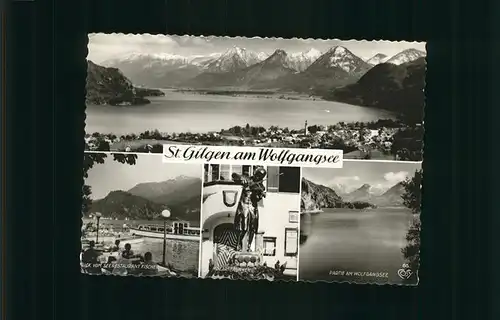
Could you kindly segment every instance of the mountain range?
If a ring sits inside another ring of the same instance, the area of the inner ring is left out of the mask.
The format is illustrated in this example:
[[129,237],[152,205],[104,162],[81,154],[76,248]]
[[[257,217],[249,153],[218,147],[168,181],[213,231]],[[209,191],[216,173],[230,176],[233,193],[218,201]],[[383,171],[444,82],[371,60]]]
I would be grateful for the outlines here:
[[370,185],[364,184],[358,188],[350,192],[346,192],[337,186],[335,187],[329,187],[317,184],[304,178],[302,180],[301,209],[308,211],[316,211],[325,208],[350,208],[363,209],[369,207],[398,207],[403,206],[403,201],[402,196],[405,190],[402,183],[398,183],[381,193],[374,193]]
[[322,52],[313,48],[307,51],[295,53],[287,54],[287,66],[299,72],[305,71],[308,67],[322,55]]
[[[121,58],[104,61],[103,65],[119,68],[134,83],[156,88],[169,87],[188,87],[200,89],[213,88],[275,89],[307,92],[315,88],[331,88],[356,82],[365,72],[375,65],[384,62],[399,64],[405,61],[411,61],[422,56],[426,56],[424,52],[414,49],[407,49],[390,58],[380,53],[365,61],[354,54],[346,48],[341,46],[336,46],[323,53],[313,48],[303,52],[288,53],[280,49],[269,55],[263,52],[256,52],[237,47],[233,47],[222,53],[215,53],[203,56],[183,56],[167,54],[134,54]],[[272,57],[273,64],[272,72],[266,67],[261,72],[260,67],[268,66],[270,61],[264,62]]]
[[382,62],[398,65],[405,63],[406,63],[417,60],[417,59],[426,57],[426,53],[422,51],[416,49],[410,48],[411,49],[407,49]]
[[86,98],[86,104],[102,105],[106,104],[113,105],[138,105],[151,103],[144,97],[151,96],[160,96],[165,94],[159,90],[140,88],[134,86],[130,80],[126,77],[116,68],[107,68],[96,64],[89,60],[87,61]]
[[232,48],[222,54],[214,54],[206,56],[192,56],[187,58],[173,55],[133,55],[122,61],[121,66],[133,77],[131,81],[116,68],[110,68],[99,66],[89,61],[87,84],[87,103],[123,105],[150,103],[145,97],[149,95],[164,95],[161,91],[134,87],[132,83],[146,84],[151,87],[162,87],[171,86],[196,89],[225,90],[262,90],[280,92],[293,92],[316,95],[328,100],[386,110],[395,114],[404,122],[409,124],[422,123],[425,99],[424,93],[426,68],[425,53],[415,49],[407,49],[387,59],[382,53],[365,61],[344,47],[336,46],[323,53],[316,50],[309,50],[303,53],[289,54],[283,50],[278,49],[270,55],[253,52],[237,47]]
[[252,65],[260,62],[266,58],[265,53],[258,53],[254,52],[241,48],[235,46],[224,53],[219,57],[213,60],[208,62],[203,68],[203,72],[214,73],[235,72],[242,69],[246,68]]
[[182,176],[162,182],[157,182],[141,183],[126,191],[119,190],[110,192],[106,197],[92,202],[89,212],[101,212],[104,217],[110,217],[122,219],[126,217],[135,220],[148,220],[160,217],[162,211],[167,208],[171,211],[171,218],[197,222],[199,222],[200,216],[201,190],[202,179]]
[[366,60],[367,63],[373,66],[384,62],[388,59],[387,55],[380,53],[379,53],[370,58],[371,59]]
[[204,72],[196,77],[181,84],[182,86],[201,89],[214,88],[238,88],[242,89],[255,88],[259,88],[281,77],[296,73],[296,71],[288,66],[288,54],[283,50],[279,49],[264,60],[246,67],[240,68],[234,68],[234,70],[229,72]]
[[391,57],[389,57],[385,54],[379,53],[375,55],[371,58],[366,61],[368,63],[373,66],[382,63],[391,63],[397,65],[413,61],[426,56],[426,53],[420,50],[415,49],[411,48],[402,51]]
[[340,188],[337,186],[331,188],[335,189],[345,201],[359,201],[368,202],[380,207],[395,206],[403,206],[403,202],[402,195],[404,194],[405,190],[403,183],[399,182],[390,188],[386,190],[381,190],[372,186],[368,184],[364,184],[358,188],[350,192],[345,192],[345,189]]

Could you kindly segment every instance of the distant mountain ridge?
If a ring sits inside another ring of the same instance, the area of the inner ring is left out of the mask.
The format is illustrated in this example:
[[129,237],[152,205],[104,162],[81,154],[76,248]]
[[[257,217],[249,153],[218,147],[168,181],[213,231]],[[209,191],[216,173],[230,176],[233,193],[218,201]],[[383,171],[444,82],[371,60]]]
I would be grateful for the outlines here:
[[299,72],[301,72],[305,70],[321,56],[322,52],[316,49],[312,48],[304,52],[293,53],[287,55],[287,65],[291,68]]
[[393,186],[379,197],[377,197],[377,205],[382,206],[404,206],[404,202],[402,197],[405,192],[404,184],[401,181]]
[[201,196],[201,188],[202,182],[200,178],[181,176],[176,178],[161,182],[140,183],[127,191],[111,191],[105,198],[93,201],[90,212],[100,211],[106,217],[111,217],[136,219],[153,219],[161,216],[161,211],[167,208],[171,211],[172,217],[183,220],[198,222],[200,218]]
[[370,191],[371,186],[368,184],[363,184],[362,186],[344,196],[345,200],[356,201],[367,201],[371,200],[371,196]]
[[[362,78],[376,67],[385,64],[396,66],[408,65],[426,56],[426,52],[411,48],[404,50],[391,57],[380,53],[365,61],[343,46],[335,46],[324,52],[312,48],[303,52],[288,53],[281,49],[277,49],[270,55],[266,53],[253,51],[235,46],[221,53],[186,56],[171,54],[133,54],[125,57],[108,60],[106,64],[120,69],[134,84],[162,88],[168,87],[197,89],[244,90],[261,90],[290,91],[323,96],[328,99],[332,97],[331,91],[348,87],[345,91],[351,90]],[[340,92],[334,99],[346,99],[347,103],[360,104],[379,108],[396,109],[392,106],[382,106],[382,101],[376,105],[365,98],[348,97]],[[376,91],[384,90],[386,84],[382,83]],[[395,81],[401,80],[397,76]]]
[[340,195],[346,201],[359,201],[368,202],[373,204],[379,207],[394,207],[403,206],[403,199],[402,197],[405,192],[404,184],[401,181],[390,188],[386,190],[381,194],[375,193],[373,187],[368,184],[364,184],[358,188],[351,192]]
[[203,63],[194,62],[195,58],[192,59],[176,55],[160,54],[153,55],[149,54],[133,54],[131,55],[106,61],[102,64],[120,69],[134,84],[162,88],[174,86],[179,82],[184,81],[197,75],[202,72]]
[[245,68],[262,61],[262,55],[251,51],[247,51],[246,49],[235,46],[224,53],[219,57],[209,62],[204,68],[203,72],[215,73],[234,72]]
[[200,178],[181,176],[176,178],[161,182],[142,183],[135,186],[132,189],[128,190],[129,193],[140,196],[155,202],[168,205],[174,205],[181,204],[195,197],[201,198],[201,186],[202,182]]
[[242,69],[230,72],[218,73],[205,72],[192,79],[182,84],[187,87],[202,88],[204,89],[209,88],[233,87],[231,88],[251,88],[256,86],[260,86],[264,83],[274,80],[282,76],[295,73],[296,72],[287,65],[287,56],[286,52],[278,48],[276,51],[264,60]]
[[342,46],[335,46],[319,57],[306,71],[311,72],[318,70],[322,72],[325,70],[331,70],[335,71],[342,70],[347,73],[353,74],[356,73],[361,73],[365,72],[370,69],[370,65],[346,48]]
[[318,58],[302,71],[283,75],[269,83],[263,83],[258,86],[259,89],[278,89],[284,91],[293,91],[303,93],[313,93],[331,88],[353,83],[368,70],[371,66],[360,58],[344,47],[340,46],[336,46],[324,53],[319,55]]
[[369,64],[373,66],[384,62],[388,59],[387,55],[380,53],[378,53],[366,61]]
[[163,88],[168,87],[175,87],[184,82],[195,77],[203,72],[216,73],[235,71],[265,59],[265,54],[249,51],[238,47],[234,47],[222,53],[213,53],[205,55],[184,56],[172,54],[132,54],[124,57],[108,60],[103,64],[119,68],[136,84],[140,84],[150,86]]
[[420,58],[424,58],[426,57],[426,53],[422,51],[412,48],[410,48],[402,51],[383,62],[399,65],[400,65],[404,63],[408,63],[416,60]]
[[149,220],[157,218],[161,216],[161,212],[167,207],[156,203],[138,196],[133,195],[125,191],[118,190],[110,192],[106,197],[101,199],[92,201],[89,211],[91,213],[100,212],[104,217],[109,218],[123,219],[127,218],[133,220]]

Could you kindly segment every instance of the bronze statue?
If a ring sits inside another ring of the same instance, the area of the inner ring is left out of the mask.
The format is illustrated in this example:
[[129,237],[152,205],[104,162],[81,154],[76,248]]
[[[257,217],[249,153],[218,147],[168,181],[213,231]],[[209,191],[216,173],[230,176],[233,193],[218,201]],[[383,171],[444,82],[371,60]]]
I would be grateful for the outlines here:
[[258,202],[262,200],[265,196],[265,188],[263,182],[267,174],[266,170],[262,168],[258,168],[252,177],[232,173],[232,179],[243,186],[242,193],[236,212],[234,220],[234,227],[238,234],[238,250],[246,252],[251,250],[250,246],[256,233],[258,232],[259,222]]

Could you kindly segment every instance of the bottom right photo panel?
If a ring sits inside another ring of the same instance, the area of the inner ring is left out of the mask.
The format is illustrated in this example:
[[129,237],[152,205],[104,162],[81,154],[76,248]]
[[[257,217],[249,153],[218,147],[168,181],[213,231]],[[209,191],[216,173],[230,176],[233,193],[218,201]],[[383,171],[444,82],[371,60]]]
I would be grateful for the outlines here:
[[420,249],[420,227],[422,168],[421,162],[400,162],[350,161],[344,160],[343,168],[302,168],[299,264],[299,279],[303,281],[319,281],[406,285],[417,285]]

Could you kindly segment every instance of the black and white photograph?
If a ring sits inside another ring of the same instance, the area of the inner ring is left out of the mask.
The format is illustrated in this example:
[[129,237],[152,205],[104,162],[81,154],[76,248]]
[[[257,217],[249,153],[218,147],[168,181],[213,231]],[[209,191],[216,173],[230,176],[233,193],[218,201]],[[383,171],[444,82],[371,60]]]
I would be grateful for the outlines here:
[[150,35],[146,34],[99,34],[89,34],[86,109],[86,150],[120,152],[161,153],[163,144],[226,145],[301,148],[342,149],[345,159],[422,161],[423,122],[425,95],[426,54],[425,43],[413,42],[301,39]]
[[298,281],[298,254],[300,218],[300,180],[301,172],[299,167],[258,166],[242,165],[206,164],[204,168],[204,179],[202,213],[202,243],[200,269],[200,277],[216,279],[290,281]]
[[421,189],[422,175],[421,163],[413,162],[366,161],[346,160],[341,169],[303,168],[301,193],[300,262],[300,280],[313,281],[414,285],[418,283],[420,236]]
[[199,255],[201,239],[200,218],[202,183],[202,166],[198,164],[162,164],[162,156],[157,154],[109,153],[96,153],[86,152],[84,156],[84,183],[82,191],[81,269],[83,273],[92,274],[194,277],[198,277]]

